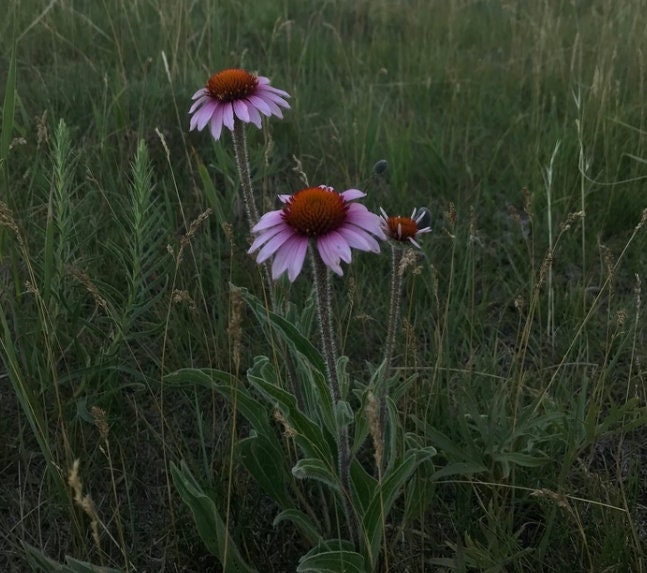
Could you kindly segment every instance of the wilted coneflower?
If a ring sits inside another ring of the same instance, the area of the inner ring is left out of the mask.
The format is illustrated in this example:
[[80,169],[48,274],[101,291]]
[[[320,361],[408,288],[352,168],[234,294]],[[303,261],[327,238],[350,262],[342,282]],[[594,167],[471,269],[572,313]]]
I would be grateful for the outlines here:
[[418,235],[430,232],[431,228],[425,224],[429,219],[429,212],[426,208],[414,209],[410,217],[402,216],[389,216],[381,207],[381,221],[382,227],[386,235],[395,242],[408,242],[420,250],[421,247],[415,239]]
[[402,216],[390,216],[381,208],[380,223],[385,234],[390,240],[392,255],[391,291],[387,335],[386,339],[381,383],[376,393],[380,406],[379,426],[383,436],[385,432],[386,408],[386,398],[389,393],[388,382],[394,350],[396,333],[400,316],[400,304],[403,272],[406,267],[403,245],[412,245],[417,248],[421,248],[416,239],[419,235],[430,232],[431,228],[427,224],[431,218],[427,208],[414,209],[410,217]]

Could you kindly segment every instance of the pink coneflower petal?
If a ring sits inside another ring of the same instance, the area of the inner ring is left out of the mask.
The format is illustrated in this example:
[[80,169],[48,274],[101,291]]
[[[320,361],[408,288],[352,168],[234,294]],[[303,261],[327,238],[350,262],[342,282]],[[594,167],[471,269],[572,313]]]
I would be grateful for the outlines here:
[[205,88],[201,88],[193,94],[192,99],[193,100],[195,100],[201,97],[201,96],[205,96],[208,94],[208,90]]
[[274,259],[272,273],[274,279],[278,279],[287,269],[289,281],[293,282],[301,271],[303,266],[308,245],[308,241],[306,237],[301,237],[293,234],[278,251]]
[[365,232],[353,229],[350,227],[339,228],[339,233],[347,242],[351,248],[353,248],[364,251],[379,252],[380,248],[378,243],[372,236]]
[[228,102],[222,106],[222,121],[223,125],[227,127],[232,132],[234,128],[234,117],[233,104]]
[[269,106],[266,101],[262,98],[258,96],[249,96],[247,99],[257,110],[267,116],[271,116],[271,110]]
[[236,116],[241,120],[248,123],[250,121],[248,109],[247,104],[242,100],[237,100],[232,102],[233,108],[233,112],[234,110]]
[[357,199],[362,198],[366,196],[366,194],[360,190],[356,189],[349,189],[341,193],[342,197],[343,196],[346,201],[351,201]]
[[288,102],[284,100],[282,96],[273,92],[269,90],[263,90],[259,97],[262,97],[264,100],[285,108],[290,109],[290,106]]
[[207,95],[201,95],[193,103],[190,108],[189,113],[192,114],[196,109],[210,100],[209,96]]
[[273,102],[268,100],[266,100],[266,102],[269,108],[270,108],[271,114],[276,116],[280,118],[284,117],[283,116],[281,109]]
[[248,106],[249,120],[252,123],[260,130],[262,126],[261,116],[257,109],[253,106]]
[[190,130],[202,130],[208,125],[214,139],[219,139],[223,126],[233,131],[235,122],[252,123],[258,128],[262,128],[262,116],[283,118],[281,108],[289,109],[290,105],[285,98],[291,97],[288,93],[270,85],[270,80],[263,76],[256,76],[242,69],[226,69],[210,77],[207,86],[195,92],[192,97],[193,102],[189,109],[190,121]]
[[289,281],[294,281],[301,271],[308,244],[312,244],[326,266],[339,275],[343,275],[341,262],[350,263],[352,259],[352,249],[379,252],[379,245],[376,238],[385,238],[380,226],[380,218],[370,212],[362,205],[348,201],[363,197],[364,193],[356,189],[351,189],[339,194],[331,186],[307,187],[293,195],[278,195],[284,205],[282,209],[264,214],[252,230],[257,236],[249,250],[250,254],[258,250],[257,260],[260,264],[273,255],[272,276],[277,278],[287,271]]
[[282,215],[282,210],[277,210],[266,213],[262,215],[258,222],[251,231],[257,233],[278,225],[283,225],[284,221]]
[[352,257],[351,252],[351,248],[343,236],[337,231],[332,231],[323,236],[318,238],[317,243],[320,250],[323,248],[327,250],[331,255],[333,255],[347,263],[351,261]]
[[317,238],[317,250],[323,261],[332,271],[341,276],[343,276],[343,271],[340,264],[340,256],[336,245],[325,240],[325,238]]
[[257,262],[261,263],[263,262],[273,255],[295,235],[294,230],[290,228],[280,227],[276,233],[268,238],[264,245],[260,250],[257,256]]
[[[375,214],[370,212],[362,205],[351,203],[349,207],[348,214],[349,222],[354,225],[363,229],[368,230],[382,240],[386,239],[386,236],[380,226],[380,218]],[[380,232],[376,233],[374,231],[376,225]]]
[[210,131],[214,139],[217,140],[219,139],[222,129],[223,124],[222,119],[222,108],[217,108],[210,120]]
[[205,127],[216,111],[217,103],[209,101],[197,112],[193,116],[191,122],[196,122],[195,127],[200,131]]

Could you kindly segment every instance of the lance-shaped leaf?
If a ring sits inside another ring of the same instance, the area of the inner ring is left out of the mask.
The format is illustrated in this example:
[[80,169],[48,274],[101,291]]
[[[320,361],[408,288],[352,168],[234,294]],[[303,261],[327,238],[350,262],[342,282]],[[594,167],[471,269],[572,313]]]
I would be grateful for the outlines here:
[[255,570],[244,561],[212,499],[206,495],[183,461],[179,467],[171,462],[171,474],[173,482],[182,499],[191,511],[199,534],[207,549],[219,559],[225,571],[234,571],[244,573],[255,573]]

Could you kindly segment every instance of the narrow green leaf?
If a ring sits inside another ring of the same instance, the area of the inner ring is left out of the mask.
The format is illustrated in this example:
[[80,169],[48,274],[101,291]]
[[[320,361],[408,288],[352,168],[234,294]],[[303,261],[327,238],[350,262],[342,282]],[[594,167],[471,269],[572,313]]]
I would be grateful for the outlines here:
[[301,559],[297,569],[297,573],[366,573],[365,563],[364,558],[360,554],[350,550],[335,550],[309,555]]
[[5,96],[3,105],[2,122],[2,133],[0,139],[0,165],[6,170],[6,164],[10,145],[12,140],[14,122],[16,89],[16,46],[14,41],[9,61],[9,67],[5,89]]
[[306,514],[295,508],[287,509],[278,514],[273,521],[273,526],[277,526],[284,521],[290,521],[298,528],[301,533],[312,545],[316,545],[321,539],[320,529],[312,521]]
[[487,468],[482,464],[466,462],[452,462],[434,473],[431,477],[432,480],[436,480],[454,475],[469,476],[487,471]]
[[202,162],[198,162],[198,170],[208,204],[214,212],[217,221],[226,221],[227,219],[224,213],[220,197],[214,185],[206,167]]
[[324,435],[321,427],[309,417],[299,410],[294,395],[279,387],[275,380],[275,375],[272,365],[267,357],[259,356],[252,367],[247,371],[248,379],[259,391],[265,395],[271,404],[277,404],[289,424],[296,432],[295,438],[306,457],[322,459],[332,464],[336,458],[333,452],[333,446]]
[[207,549],[219,559],[225,571],[232,571],[244,573],[252,573],[256,571],[244,561],[212,499],[206,495],[183,461],[179,467],[171,462],[171,474],[173,482],[182,499],[191,511],[199,534]]
[[56,573],[63,572],[63,565],[48,557],[39,549],[24,541],[21,541],[25,554],[26,559],[34,570],[39,570],[41,569],[47,573]]
[[326,428],[332,435],[336,435],[336,424],[331,392],[325,377],[322,373],[315,370],[310,378],[312,392],[304,392],[309,401],[307,409],[308,413],[317,414],[319,418]]
[[314,458],[305,458],[298,461],[296,465],[292,468],[292,472],[295,477],[299,479],[313,479],[321,482],[331,487],[336,494],[341,494],[339,480],[334,471],[321,460]]
[[375,493],[376,488],[378,484],[377,480],[367,472],[361,464],[355,459],[351,465],[350,475],[351,473],[351,483],[356,502],[360,510],[360,515],[364,515]]
[[243,297],[261,324],[267,324],[273,327],[282,337],[289,346],[305,357],[314,368],[321,373],[325,373],[325,363],[318,349],[303,335],[299,331],[294,325],[279,315],[271,311],[256,297],[247,291],[247,289],[240,288]]
[[107,567],[94,565],[88,562],[78,560],[68,556],[65,557],[65,564],[61,564],[46,556],[42,550],[31,545],[25,541],[21,541],[25,554],[27,560],[33,569],[42,570],[48,573],[121,573],[121,570]]
[[505,453],[495,453],[491,455],[494,461],[505,464],[510,463],[525,467],[538,467],[545,464],[550,461],[550,457],[543,455],[542,456],[526,454],[518,452],[509,452]]
[[285,463],[285,454],[281,449],[276,447],[276,441],[254,432],[253,436],[238,441],[238,445],[243,463],[251,475],[259,484],[277,503],[283,509],[292,508],[294,504],[288,494],[287,485],[292,480]]
[[253,398],[240,380],[228,372],[214,369],[205,369],[187,368],[178,370],[165,376],[164,383],[170,386],[179,387],[189,387],[196,385],[215,390],[231,403],[235,405],[237,409],[251,424],[259,434],[268,438],[275,433],[269,421],[268,410],[266,405]]
[[423,422],[417,421],[423,425],[422,431],[431,443],[449,459],[474,464],[482,464],[482,454],[477,452],[471,447],[464,448],[454,443],[448,436],[431,426]]
[[377,488],[373,499],[362,521],[372,564],[376,562],[379,554],[383,532],[383,524],[388,521],[388,516],[395,501],[400,494],[401,490],[420,464],[430,459],[432,455],[431,451],[424,450],[420,451],[410,451],[406,453],[405,458],[393,464],[385,474],[381,483]]
[[64,573],[122,573],[122,570],[92,564],[88,562],[78,560],[68,556],[65,557],[66,564],[63,568]]

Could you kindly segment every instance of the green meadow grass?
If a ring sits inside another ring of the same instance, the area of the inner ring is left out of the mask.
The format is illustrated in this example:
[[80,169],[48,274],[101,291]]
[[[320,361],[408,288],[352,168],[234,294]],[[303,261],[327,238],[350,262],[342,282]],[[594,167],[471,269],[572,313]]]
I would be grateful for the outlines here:
[[[0,358],[0,570],[79,570],[73,562],[59,569],[66,557],[127,571],[219,571],[218,560],[206,550],[171,480],[170,466],[184,460],[214,501],[244,559],[262,571],[293,571],[308,546],[288,524],[271,525],[277,510],[241,466],[236,447],[248,430],[220,397],[207,389],[177,389],[161,384],[165,375],[186,367],[221,369],[243,381],[255,355],[272,351],[251,315],[232,303],[230,283],[261,294],[262,274],[246,252],[249,244],[229,132],[214,143],[206,132],[188,133],[190,97],[216,71],[231,66],[255,70],[292,95],[286,117],[247,130],[252,175],[264,209],[276,208],[276,194],[291,193],[308,183],[366,190],[368,207],[407,214],[420,205],[431,209],[433,233],[425,236],[416,271],[405,276],[403,316],[394,359],[403,379],[416,375],[399,404],[402,426],[439,451],[431,467],[424,466],[397,503],[386,531],[380,568],[389,571],[644,571],[647,533],[646,336],[642,299],[647,272],[647,120],[645,68],[647,13],[639,0],[550,1],[458,0],[297,0],[244,2],[9,0],[0,27]],[[389,302],[389,259],[359,253],[334,286],[340,346],[358,380],[380,362]],[[282,296],[301,308],[312,288],[306,272],[292,285],[281,283]],[[385,158],[387,171],[377,175],[372,166]],[[77,458],[78,477],[68,479]]]

